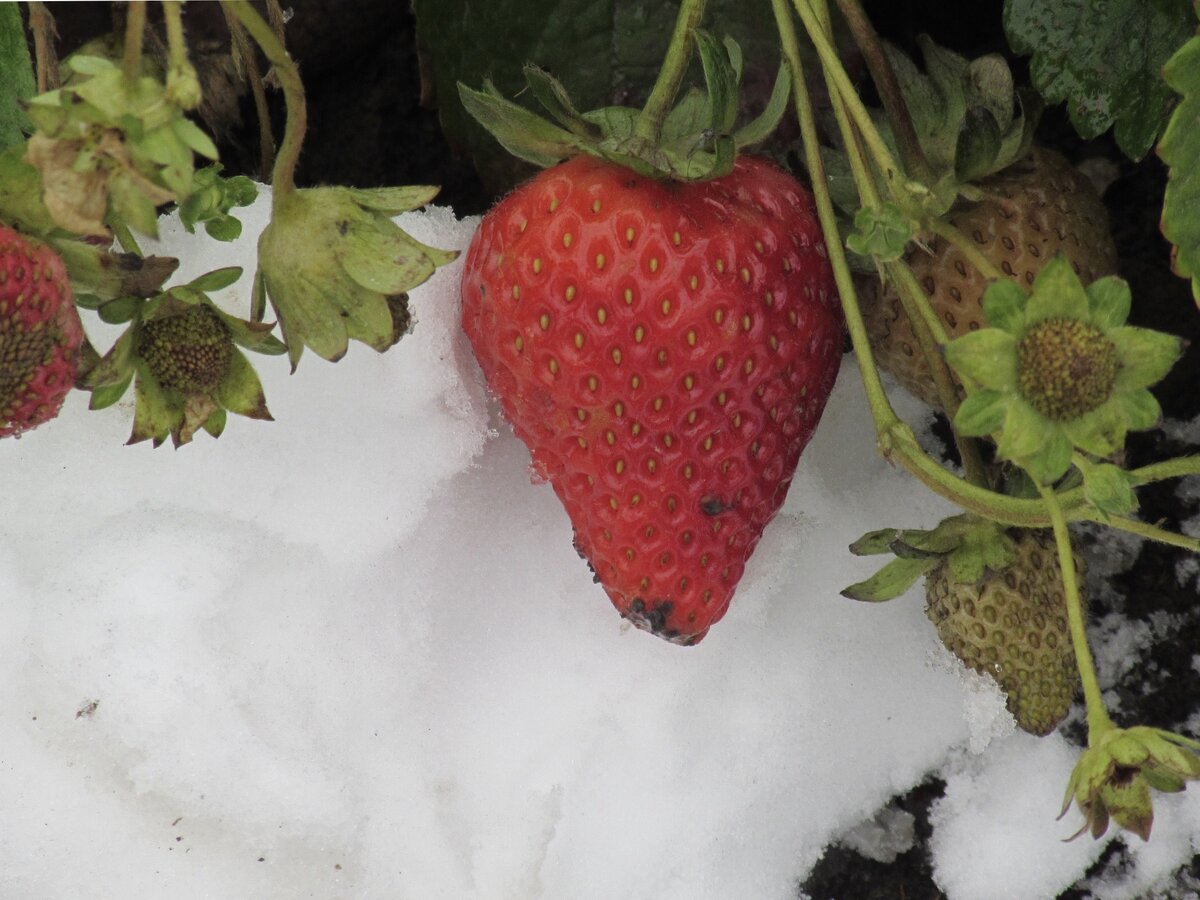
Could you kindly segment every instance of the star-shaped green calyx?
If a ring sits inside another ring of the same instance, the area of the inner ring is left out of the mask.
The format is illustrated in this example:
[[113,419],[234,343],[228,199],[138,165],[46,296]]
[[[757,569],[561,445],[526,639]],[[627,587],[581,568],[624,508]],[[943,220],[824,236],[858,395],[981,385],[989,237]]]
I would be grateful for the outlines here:
[[256,277],[254,318],[259,318],[268,298],[278,316],[293,370],[306,346],[325,360],[336,361],[346,354],[350,340],[360,341],[381,353],[396,344],[411,326],[407,292],[426,281],[437,268],[453,261],[459,253],[435,248],[415,240],[392,221],[392,217],[428,204],[439,190],[429,185],[366,189],[322,187],[275,192],[272,219],[258,241],[259,265]]
[[1184,790],[1187,782],[1200,779],[1200,742],[1164,730],[1143,726],[1124,729],[1109,727],[1081,756],[1070,777],[1060,817],[1066,813],[1074,801],[1085,816],[1085,823],[1071,839],[1089,831],[1095,839],[1106,833],[1110,820],[1145,840],[1149,839],[1153,821],[1152,790],[1173,793]]
[[529,90],[548,114],[549,119],[505,98],[488,82],[480,91],[459,83],[459,93],[465,109],[513,155],[543,168],[579,153],[596,156],[654,178],[695,181],[717,178],[731,171],[738,151],[768,138],[786,111],[791,81],[784,61],[769,101],[759,117],[735,129],[743,58],[737,43],[727,37],[723,42],[699,29],[691,35],[703,69],[707,90],[690,89],[664,117],[656,134],[646,132],[642,110],[614,105],[583,113],[577,110],[562,84],[541,68],[531,64],[523,67]]
[[1085,289],[1065,256],[1050,261],[1033,283],[1031,295],[1007,279],[991,283],[982,302],[990,326],[960,337],[945,346],[946,360],[965,385],[968,395],[955,416],[954,427],[965,436],[995,436],[998,455],[1021,466],[1042,484],[1051,484],[1066,473],[1077,450],[1102,460],[1122,448],[1128,431],[1153,427],[1161,417],[1161,408],[1148,388],[1164,377],[1183,351],[1183,341],[1173,335],[1126,325],[1131,302],[1128,284],[1117,277],[1102,278]]
[[271,420],[260,381],[241,348],[274,356],[286,352],[283,343],[270,334],[274,325],[238,319],[213,304],[207,293],[228,287],[240,277],[242,269],[233,267],[208,273],[188,284],[172,287],[150,299],[130,296],[110,301],[97,308],[102,318],[111,323],[130,322],[129,326],[104,357],[86,374],[82,385],[92,392],[91,409],[102,409],[117,402],[133,382],[136,396],[133,430],[128,443],[150,440],[156,448],[170,435],[176,447],[189,442],[201,428],[218,438],[224,429],[228,411],[255,419]]

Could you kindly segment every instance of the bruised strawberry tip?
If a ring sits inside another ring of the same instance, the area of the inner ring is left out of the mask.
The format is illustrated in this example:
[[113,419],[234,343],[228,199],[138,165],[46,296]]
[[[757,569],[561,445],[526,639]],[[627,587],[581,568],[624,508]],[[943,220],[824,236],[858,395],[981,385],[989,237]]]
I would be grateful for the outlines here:
[[675,609],[674,601],[666,599],[657,599],[648,602],[639,596],[630,601],[627,609],[622,609],[618,602],[617,605],[621,615],[637,627],[669,642],[683,646],[692,646],[699,642],[707,633],[707,627],[698,632],[684,633],[677,628],[669,621]]

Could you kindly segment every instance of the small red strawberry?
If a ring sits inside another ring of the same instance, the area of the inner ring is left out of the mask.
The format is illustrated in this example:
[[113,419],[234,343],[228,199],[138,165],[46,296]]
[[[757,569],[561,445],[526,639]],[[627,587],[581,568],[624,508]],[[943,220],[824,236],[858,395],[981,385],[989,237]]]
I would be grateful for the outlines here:
[[578,156],[542,173],[510,194],[485,217],[469,249],[463,280],[463,324],[489,384],[518,436],[530,447],[536,472],[548,479],[571,517],[579,548],[622,616],[672,642],[694,645],[723,614],[762,531],[784,500],[801,452],[811,437],[834,383],[842,350],[842,319],[811,196],[797,181],[765,161],[741,156],[730,174],[694,184],[657,180],[605,161]]
[[62,258],[48,247],[24,236],[5,225],[0,225],[0,437],[18,435],[56,417],[75,380],[79,350],[84,334]]

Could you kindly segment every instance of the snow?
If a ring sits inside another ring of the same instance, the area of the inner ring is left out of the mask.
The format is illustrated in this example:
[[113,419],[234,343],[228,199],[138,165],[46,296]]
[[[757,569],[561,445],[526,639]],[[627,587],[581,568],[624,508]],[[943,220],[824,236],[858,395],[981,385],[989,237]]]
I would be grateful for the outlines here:
[[[766,531],[728,616],[695,648],[674,647],[623,625],[573,549],[569,523],[548,485],[531,483],[528,454],[496,414],[458,329],[455,264],[412,293],[417,329],[384,356],[357,345],[336,367],[306,354],[293,376],[282,358],[256,358],[275,423],[231,418],[219,442],[203,434],[182,450],[127,445],[132,402],[94,413],[76,392],[56,422],[0,446],[6,514],[0,551],[0,896],[7,898],[210,897],[698,900],[787,898],[829,845],[839,841],[886,861],[913,843],[912,817],[882,808],[933,773],[948,784],[934,811],[933,870],[950,900],[1049,897],[1082,877],[1106,843],[1060,841],[1078,828],[1078,813],[1055,819],[1076,751],[1058,736],[1037,740],[1015,732],[996,687],[964,671],[937,642],[917,589],[890,604],[857,604],[837,594],[878,564],[845,552],[852,539],[884,524],[928,527],[953,510],[878,456],[857,370],[848,363],[782,512]],[[1093,887],[1098,896],[1118,898],[1158,889],[1200,846],[1200,791],[1160,800],[1153,842],[1133,845],[1129,866]],[[246,233],[231,247],[167,226],[160,251],[185,256],[177,281],[223,265],[253,266],[255,240],[266,219],[266,197],[242,215]],[[476,224],[436,208],[398,220],[419,240],[463,248]],[[249,275],[218,298],[244,313]],[[115,334],[89,319],[89,332],[101,347]],[[1112,654],[1144,638],[1108,641]]]

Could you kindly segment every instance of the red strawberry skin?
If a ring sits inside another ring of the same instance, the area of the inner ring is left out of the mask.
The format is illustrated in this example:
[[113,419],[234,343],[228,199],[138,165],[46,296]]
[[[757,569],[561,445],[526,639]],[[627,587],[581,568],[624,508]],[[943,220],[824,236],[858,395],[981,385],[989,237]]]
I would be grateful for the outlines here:
[[0,225],[0,438],[19,434],[56,417],[65,397],[74,384],[80,348],[84,335],[78,312],[74,304],[69,280],[62,259],[49,247],[23,236],[6,225]]
[[462,285],[463,325],[489,385],[518,436],[530,447],[535,473],[549,480],[574,524],[577,547],[623,617],[671,642],[694,645],[724,614],[750,554],[785,498],[799,458],[817,424],[837,375],[844,334],[840,306],[809,192],[791,177],[768,162],[743,156],[730,175],[703,183],[660,182],[590,157],[577,157],[540,174],[504,199],[485,217],[469,248]]

